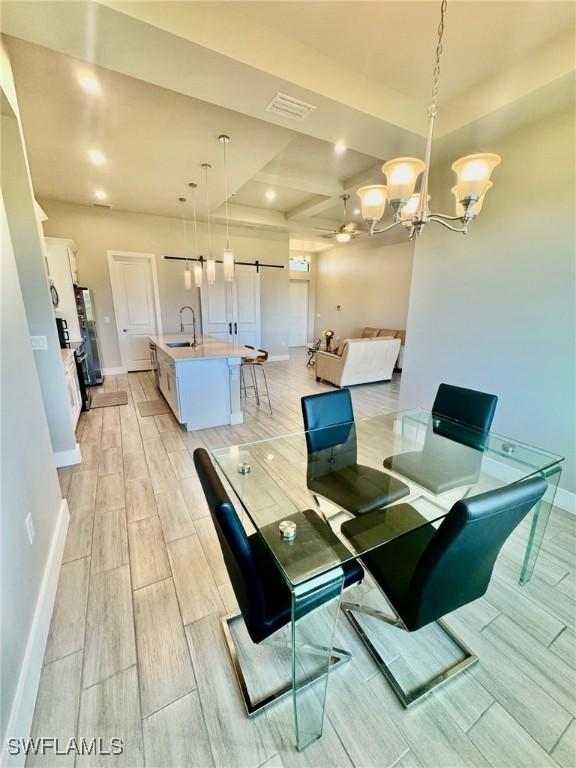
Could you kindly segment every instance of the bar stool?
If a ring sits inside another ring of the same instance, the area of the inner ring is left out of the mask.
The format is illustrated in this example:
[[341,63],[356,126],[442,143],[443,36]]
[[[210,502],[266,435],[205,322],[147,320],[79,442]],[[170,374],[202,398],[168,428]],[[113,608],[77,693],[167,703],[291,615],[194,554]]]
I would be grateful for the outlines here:
[[[257,405],[260,406],[260,397],[256,372],[257,369],[261,370],[265,386],[270,412],[271,416],[273,414],[264,364],[268,359],[268,352],[258,348],[258,356],[254,358],[243,357],[241,368],[241,385],[244,393],[244,397],[247,397],[247,389],[250,388],[254,390]],[[249,367],[253,383],[252,385],[246,385],[244,370],[245,365]],[[250,345],[244,345],[246,348],[254,350],[257,349]]]

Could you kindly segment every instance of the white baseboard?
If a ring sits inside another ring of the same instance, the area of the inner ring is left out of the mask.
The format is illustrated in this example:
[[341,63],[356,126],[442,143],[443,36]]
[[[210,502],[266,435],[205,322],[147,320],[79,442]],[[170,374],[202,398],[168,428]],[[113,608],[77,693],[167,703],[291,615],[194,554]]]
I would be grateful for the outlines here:
[[78,464],[81,462],[81,451],[79,443],[76,443],[75,448],[67,451],[54,452],[53,457],[54,455],[55,466],[58,468]]
[[576,515],[576,493],[568,491],[559,487],[557,490],[555,500],[555,505],[563,510]]
[[69,511],[66,499],[62,499],[35,608],[16,689],[9,716],[0,760],[0,764],[6,768],[25,765],[25,754],[12,756],[7,753],[8,738],[27,738],[30,734],[43,661],[55,599],[69,520]]
[[110,368],[103,368],[102,373],[104,376],[125,374],[127,373],[127,369],[123,367],[114,367]]
[[286,361],[290,359],[288,354],[284,355],[271,355],[268,357],[268,361],[271,362],[282,361]]

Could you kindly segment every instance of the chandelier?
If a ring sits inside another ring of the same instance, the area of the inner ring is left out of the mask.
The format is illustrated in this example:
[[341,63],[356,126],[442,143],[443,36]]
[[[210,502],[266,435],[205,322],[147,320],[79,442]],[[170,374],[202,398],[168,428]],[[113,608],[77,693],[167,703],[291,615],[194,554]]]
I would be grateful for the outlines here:
[[[418,158],[406,157],[395,158],[385,163],[381,168],[388,184],[364,186],[356,191],[361,201],[362,216],[368,225],[370,235],[380,234],[400,225],[409,230],[409,240],[419,236],[426,224],[431,221],[439,223],[453,231],[466,234],[470,223],[480,213],[486,193],[494,184],[489,180],[493,170],[501,161],[500,155],[492,153],[480,153],[468,155],[455,161],[451,166],[457,177],[455,186],[451,190],[455,199],[456,215],[452,216],[431,212],[429,206],[430,196],[428,192],[433,132],[438,109],[437,100],[441,58],[447,0],[442,0],[433,78],[432,100],[428,110],[428,130],[424,161]],[[393,224],[378,229],[378,223],[383,217],[387,201],[393,209]],[[422,175],[420,191],[415,193],[416,183]]]

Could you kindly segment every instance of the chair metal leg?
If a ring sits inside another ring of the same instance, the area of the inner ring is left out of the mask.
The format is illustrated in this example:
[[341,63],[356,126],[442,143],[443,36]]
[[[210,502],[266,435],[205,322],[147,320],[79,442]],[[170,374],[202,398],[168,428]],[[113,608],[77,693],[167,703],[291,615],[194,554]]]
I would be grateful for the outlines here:
[[430,680],[408,693],[403,689],[391,670],[379,653],[367,634],[364,628],[354,615],[354,611],[366,614],[384,621],[389,624],[406,629],[400,618],[396,616],[391,616],[367,606],[342,602],[341,608],[346,617],[384,675],[404,707],[407,708],[416,703],[444,683],[477,662],[478,658],[466,644],[441,619],[436,622],[448,636],[465,654],[465,658],[435,676]]
[[[292,683],[255,702],[250,697],[245,677],[243,673],[234,639],[230,628],[233,622],[242,618],[241,612],[222,617],[222,626],[228,650],[240,688],[247,715],[251,718],[258,714],[268,707],[292,693]],[[333,648],[328,673],[334,668],[349,661],[351,657],[350,653],[341,649]],[[303,687],[307,687],[325,676],[326,672],[321,672],[311,678]],[[310,646],[304,646],[304,650],[308,650],[312,653],[319,653],[321,649]]]

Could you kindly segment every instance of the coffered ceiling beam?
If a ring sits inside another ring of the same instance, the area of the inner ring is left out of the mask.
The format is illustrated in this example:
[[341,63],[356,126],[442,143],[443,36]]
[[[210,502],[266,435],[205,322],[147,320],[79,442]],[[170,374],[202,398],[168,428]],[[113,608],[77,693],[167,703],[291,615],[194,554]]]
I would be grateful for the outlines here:
[[[233,203],[229,203],[228,208],[229,220],[231,224],[249,225],[287,229],[287,223],[285,215],[283,212],[275,210],[243,205]],[[219,222],[225,222],[225,208],[223,204],[212,213],[212,220]]]
[[372,183],[383,183],[384,179],[381,170],[382,163],[379,163],[366,170],[344,180],[341,191],[336,195],[322,199],[316,198],[302,204],[289,211],[286,215],[287,219],[294,220],[316,216],[323,211],[334,206],[335,200],[340,194],[353,194],[359,186]]
[[284,173],[276,173],[269,171],[261,171],[254,176],[253,180],[260,183],[275,187],[281,187],[308,193],[314,195],[320,195],[328,197],[333,197],[344,193],[344,187],[342,183],[337,180],[330,179],[325,176],[311,175],[301,176]]

